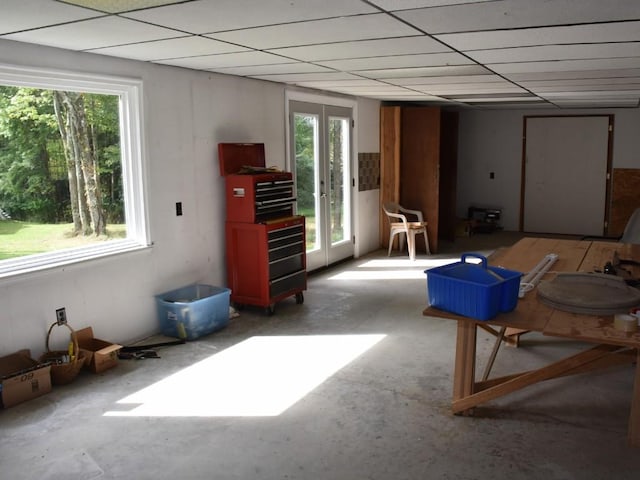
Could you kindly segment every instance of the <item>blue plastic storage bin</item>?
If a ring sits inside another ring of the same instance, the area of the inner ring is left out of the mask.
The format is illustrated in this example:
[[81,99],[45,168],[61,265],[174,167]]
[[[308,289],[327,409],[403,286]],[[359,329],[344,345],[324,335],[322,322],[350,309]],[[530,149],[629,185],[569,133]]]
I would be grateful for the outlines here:
[[179,289],[156,295],[157,308],[162,334],[169,336],[187,340],[193,340],[221,329],[228,325],[229,315],[230,289],[201,284],[193,284]]
[[[425,270],[427,277],[427,293],[430,306],[453,313],[481,320],[488,320],[494,318],[498,313],[513,311],[517,305],[520,280],[523,273],[498,267],[488,266],[486,257],[473,253],[467,253],[462,255],[460,262]],[[465,261],[470,257],[479,258],[482,262],[478,265]]]

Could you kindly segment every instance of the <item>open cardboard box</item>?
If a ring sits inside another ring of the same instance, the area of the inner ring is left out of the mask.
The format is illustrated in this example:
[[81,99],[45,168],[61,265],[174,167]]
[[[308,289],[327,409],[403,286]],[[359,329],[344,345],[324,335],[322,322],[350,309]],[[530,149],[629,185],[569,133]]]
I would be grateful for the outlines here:
[[41,363],[31,358],[29,349],[24,349],[14,353],[0,358],[0,397],[2,405],[7,408],[47,393],[51,391],[50,365]]
[[92,327],[87,327],[76,332],[79,349],[85,352],[86,358],[86,366],[95,373],[99,373],[116,366],[118,362],[118,352],[123,346],[103,340],[95,338],[93,332]]

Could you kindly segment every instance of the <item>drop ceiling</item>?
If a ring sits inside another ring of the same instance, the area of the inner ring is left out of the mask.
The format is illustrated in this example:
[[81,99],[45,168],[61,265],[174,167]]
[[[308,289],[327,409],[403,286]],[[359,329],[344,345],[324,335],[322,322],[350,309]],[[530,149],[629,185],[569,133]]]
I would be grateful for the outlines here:
[[0,38],[211,72],[254,78],[385,101],[404,101],[479,107],[516,107],[553,106],[561,108],[638,107],[640,95],[640,0],[197,0],[185,1],[143,0],[2,0],[0,7]]

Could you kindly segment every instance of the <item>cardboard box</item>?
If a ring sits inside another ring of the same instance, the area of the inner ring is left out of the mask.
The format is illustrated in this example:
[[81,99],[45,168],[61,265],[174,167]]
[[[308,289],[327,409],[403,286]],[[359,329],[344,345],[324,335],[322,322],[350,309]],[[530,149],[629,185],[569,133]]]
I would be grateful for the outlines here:
[[42,364],[31,358],[29,350],[25,349],[10,355],[0,358],[0,399],[3,406],[7,408],[47,393],[51,391],[50,365]]
[[92,327],[87,327],[76,332],[78,343],[80,350],[84,351],[87,358],[85,364],[89,369],[95,373],[100,373],[108,369],[116,366],[118,362],[118,352],[123,346],[99,339],[94,338]]

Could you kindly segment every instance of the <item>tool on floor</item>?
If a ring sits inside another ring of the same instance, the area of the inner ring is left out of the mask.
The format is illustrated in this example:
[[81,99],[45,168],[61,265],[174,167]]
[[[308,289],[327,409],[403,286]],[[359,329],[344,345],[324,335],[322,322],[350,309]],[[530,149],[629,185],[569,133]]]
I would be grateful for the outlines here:
[[120,349],[117,356],[121,359],[136,359],[136,360],[148,358],[161,358],[153,348],[176,345],[187,343],[184,339],[180,339],[176,340],[151,344],[141,345],[125,346]]
[[156,358],[156,359],[160,358],[155,350],[140,350],[133,352],[124,352],[120,351],[118,354],[118,358],[123,359],[134,359],[136,360],[150,358]]

